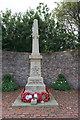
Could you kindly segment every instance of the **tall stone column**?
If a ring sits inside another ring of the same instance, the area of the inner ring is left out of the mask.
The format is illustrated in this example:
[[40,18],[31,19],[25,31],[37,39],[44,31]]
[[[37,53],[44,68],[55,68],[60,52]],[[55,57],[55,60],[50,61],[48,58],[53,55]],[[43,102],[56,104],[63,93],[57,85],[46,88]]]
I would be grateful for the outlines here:
[[35,19],[33,24],[32,33],[32,41],[33,39],[32,44],[32,52],[30,56],[29,55],[30,63],[30,77],[28,78],[28,82],[26,86],[25,87],[25,92],[29,92],[27,91],[32,92],[38,92],[45,91],[45,85],[43,81],[43,78],[41,76],[41,61],[42,57],[39,52],[39,42],[38,27],[38,21],[39,20]]
[[39,54],[39,42],[38,38],[39,40],[38,29],[38,21],[39,20],[35,19],[33,24],[32,31],[32,39],[33,37],[32,46],[32,54]]

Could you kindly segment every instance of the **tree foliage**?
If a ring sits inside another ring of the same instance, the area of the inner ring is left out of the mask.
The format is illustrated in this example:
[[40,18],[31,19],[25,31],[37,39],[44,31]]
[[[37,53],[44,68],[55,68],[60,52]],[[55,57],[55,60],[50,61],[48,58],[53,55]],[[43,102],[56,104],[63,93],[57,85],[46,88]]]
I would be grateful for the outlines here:
[[64,26],[64,24],[59,23],[59,20],[57,23],[52,12],[50,12],[48,7],[42,3],[40,3],[39,6],[37,6],[35,13],[34,10],[30,9],[28,10],[24,13],[18,13],[12,14],[11,10],[6,9],[6,12],[2,12],[2,45],[3,50],[15,51],[26,52],[24,51],[31,52],[32,42],[32,27],[33,21],[34,19],[38,19],[39,27],[39,31],[40,39],[39,37],[40,47],[40,52],[48,52],[59,51],[69,49],[75,49],[76,47],[75,43],[74,42],[75,38],[77,41],[77,39],[76,35],[73,35],[72,31],[67,31]]
[[80,2],[60,2],[62,3],[57,3],[57,8],[55,8],[54,14],[55,14],[57,19],[59,23],[64,25],[65,29],[69,32],[73,32],[72,33],[75,37],[75,33],[79,33],[77,34],[78,40],[79,43],[80,41]]

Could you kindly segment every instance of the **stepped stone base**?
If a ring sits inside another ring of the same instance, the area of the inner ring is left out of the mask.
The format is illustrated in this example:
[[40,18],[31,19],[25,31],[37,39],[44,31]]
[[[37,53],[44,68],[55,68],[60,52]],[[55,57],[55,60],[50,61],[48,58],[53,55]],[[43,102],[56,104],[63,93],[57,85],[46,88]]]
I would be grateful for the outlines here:
[[46,88],[44,83],[43,82],[43,78],[41,77],[36,77],[38,76],[34,77],[30,77],[28,78],[28,82],[25,87],[25,92],[33,92],[31,93],[36,92],[46,91]]
[[12,105],[12,107],[57,107],[58,105],[58,104],[52,95],[51,96],[49,101],[48,102],[40,103],[39,103],[35,105],[31,105],[31,103],[24,103],[21,99],[21,93],[17,98]]

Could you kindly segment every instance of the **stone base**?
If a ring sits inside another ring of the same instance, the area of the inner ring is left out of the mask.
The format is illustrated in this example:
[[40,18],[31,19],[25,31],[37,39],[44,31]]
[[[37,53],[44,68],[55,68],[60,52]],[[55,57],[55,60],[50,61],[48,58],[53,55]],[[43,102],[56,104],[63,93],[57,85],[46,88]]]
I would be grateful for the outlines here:
[[40,77],[37,76],[33,76],[35,77],[30,77],[28,78],[28,82],[25,87],[25,92],[31,92],[32,93],[37,91],[38,92],[45,91],[46,89],[45,84],[43,82],[43,78],[39,76]]
[[52,95],[51,96],[50,100],[48,102],[40,103],[39,103],[35,105],[31,105],[31,103],[24,103],[21,99],[21,93],[17,98],[12,105],[12,107],[57,107],[58,105],[58,104]]
[[37,92],[46,91],[45,86],[44,84],[40,85],[39,84],[37,85],[28,85],[28,83],[25,87],[25,92],[29,92],[33,93],[37,91]]

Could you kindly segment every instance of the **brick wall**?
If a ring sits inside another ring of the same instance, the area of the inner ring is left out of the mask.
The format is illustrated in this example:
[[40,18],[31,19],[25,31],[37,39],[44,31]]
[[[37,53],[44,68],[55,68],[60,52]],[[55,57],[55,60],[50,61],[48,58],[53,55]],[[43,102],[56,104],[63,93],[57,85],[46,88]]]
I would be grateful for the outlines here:
[[[78,50],[67,50],[69,51],[65,51],[50,53],[41,53],[41,54],[43,57],[41,65],[42,71],[42,76],[44,79],[44,83],[49,87],[51,87],[53,82],[57,79],[57,75],[60,73],[63,73],[67,79],[71,88],[78,89],[78,61],[80,58],[80,56],[78,54]],[[2,54],[2,75],[6,74],[7,73],[13,74],[11,75],[13,76],[15,81],[21,86],[25,86],[25,85],[27,82],[28,76],[29,78],[30,67],[29,54],[31,53],[17,52],[3,51]]]

